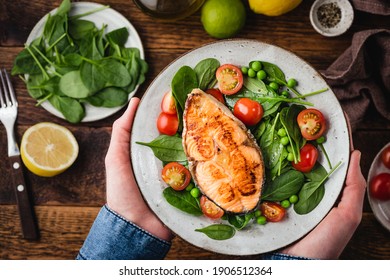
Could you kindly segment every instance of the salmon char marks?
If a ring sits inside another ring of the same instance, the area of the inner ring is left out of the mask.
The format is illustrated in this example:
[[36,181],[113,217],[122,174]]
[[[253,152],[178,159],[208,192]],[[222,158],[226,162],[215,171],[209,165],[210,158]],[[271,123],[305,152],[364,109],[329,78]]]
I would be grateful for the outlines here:
[[253,210],[259,204],[264,178],[264,165],[261,151],[254,139],[243,123],[232,114],[230,110],[211,96],[198,89],[194,89],[187,99],[183,119],[183,147],[188,159],[192,176],[202,193],[227,212],[236,213],[243,213]]

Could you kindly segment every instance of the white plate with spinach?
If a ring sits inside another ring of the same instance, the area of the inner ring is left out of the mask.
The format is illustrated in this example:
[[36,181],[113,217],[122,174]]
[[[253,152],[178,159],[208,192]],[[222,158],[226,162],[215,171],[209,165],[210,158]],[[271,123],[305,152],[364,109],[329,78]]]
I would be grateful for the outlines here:
[[[67,120],[72,123],[96,121],[107,117],[120,110],[135,93],[140,83],[144,82],[144,75],[147,70],[147,65],[144,61],[144,52],[141,40],[133,25],[121,14],[107,6],[95,3],[85,2],[78,2],[74,3],[64,0],[60,7],[52,11],[41,19],[33,29],[28,37],[26,44],[35,55],[35,61],[42,63],[41,72],[45,72],[42,78],[37,75],[32,75],[24,68],[23,54],[16,58],[13,74],[25,74],[27,87],[30,94],[45,109],[56,116]],[[51,36],[54,46],[61,50],[58,55],[52,55],[56,50],[34,43],[42,36]],[[117,49],[121,56],[127,56],[128,62],[126,62],[107,60],[107,56],[112,56],[112,50],[108,55],[106,45],[113,43],[110,49]],[[65,39],[55,33],[61,32],[61,21],[65,12],[68,17],[67,25],[69,35],[64,35]],[[61,81],[71,67],[85,74],[86,79],[80,78],[77,71],[73,71]],[[137,60],[137,66],[132,69],[130,65],[132,56],[137,56],[132,60]],[[57,63],[55,67],[50,67],[49,59]],[[85,39],[93,33],[98,35],[91,36],[90,43]],[[58,74],[50,72],[50,68],[57,70]],[[61,65],[55,58],[62,57]],[[69,46],[64,47],[59,44],[66,42]],[[86,63],[87,59],[91,59],[94,63]],[[130,74],[123,73],[126,67]],[[109,40],[107,36],[111,31],[112,35]],[[53,86],[56,94],[47,93],[53,91]],[[73,45],[80,47],[72,50]],[[38,46],[40,53],[33,46]],[[88,46],[96,46],[87,50]],[[72,53],[76,49],[77,55]],[[112,33],[115,29],[120,31]],[[16,69],[19,64],[21,69]],[[119,77],[125,77],[121,81]],[[70,92],[64,95],[64,91]],[[102,84],[103,79],[107,82]],[[76,17],[81,14],[85,16]],[[57,41],[52,39],[58,37]],[[57,86],[61,90],[56,90]],[[46,93],[41,93],[46,89]],[[47,24],[48,20],[52,21]]]
[[[301,93],[309,93],[329,87],[319,73],[299,57],[292,53],[276,46],[253,40],[224,40],[199,47],[185,54],[168,65],[156,78],[150,85],[142,99],[136,114],[132,132],[131,155],[135,176],[145,200],[158,217],[174,232],[179,236],[192,244],[201,248],[223,254],[236,255],[248,255],[259,254],[275,250],[290,244],[301,238],[315,227],[327,214],[333,206],[343,187],[349,160],[349,137],[347,123],[340,105],[334,94],[330,89],[322,93],[307,97],[304,102],[309,102],[326,115],[328,126],[326,135],[327,139],[324,145],[333,166],[340,164],[327,180],[325,184],[324,195],[318,205],[307,214],[297,214],[292,207],[287,209],[287,215],[282,222],[274,223],[270,222],[262,226],[255,223],[247,224],[244,229],[235,228],[234,236],[224,240],[215,240],[198,231],[211,225],[228,224],[226,220],[212,220],[201,215],[192,215],[178,209],[169,204],[163,194],[167,185],[161,180],[161,173],[163,166],[163,162],[155,156],[152,149],[136,142],[150,143],[160,135],[156,126],[156,120],[161,111],[160,106],[163,95],[170,89],[172,79],[181,67],[186,66],[193,68],[201,61],[210,58],[218,60],[221,65],[229,63],[238,66],[245,66],[256,60],[269,62],[279,66],[287,77],[295,77],[299,83],[297,89]],[[318,162],[329,172],[330,167],[324,155],[321,151]],[[240,218],[235,221],[240,222]]]

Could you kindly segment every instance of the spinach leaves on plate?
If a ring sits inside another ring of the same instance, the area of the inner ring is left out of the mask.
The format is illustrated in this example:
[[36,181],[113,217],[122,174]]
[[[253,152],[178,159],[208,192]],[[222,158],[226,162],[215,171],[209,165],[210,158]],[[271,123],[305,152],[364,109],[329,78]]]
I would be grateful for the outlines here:
[[80,18],[105,9],[109,6],[105,6],[82,14],[70,16],[71,5],[70,0],[64,0],[55,13],[48,15],[41,36],[35,39],[20,52],[16,58],[12,70],[12,75],[26,75],[24,80],[30,96],[37,100],[37,105],[48,100],[70,123],[79,123],[85,116],[85,109],[84,104],[88,103],[93,106],[110,108],[124,105],[128,99],[128,95],[140,84],[144,82],[148,67],[147,63],[141,58],[140,49],[125,47],[130,32],[125,27],[114,30],[105,34],[107,26],[105,25],[98,29],[93,22]]

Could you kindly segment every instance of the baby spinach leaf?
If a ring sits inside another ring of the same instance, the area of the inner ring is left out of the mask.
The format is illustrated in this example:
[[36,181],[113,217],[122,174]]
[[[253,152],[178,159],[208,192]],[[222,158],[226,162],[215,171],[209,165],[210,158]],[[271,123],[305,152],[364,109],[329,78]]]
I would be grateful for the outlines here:
[[76,40],[80,40],[80,39],[84,38],[96,30],[95,24],[91,21],[78,19],[79,20],[69,21],[68,31],[72,38]]
[[72,123],[77,123],[81,121],[85,116],[85,110],[81,103],[75,99],[73,98],[56,95],[52,95],[49,100],[50,103],[58,110],[64,115],[65,119]]
[[201,61],[195,66],[194,70],[196,73],[199,83],[198,87],[203,90],[206,90],[213,87],[215,85],[216,81],[216,74],[215,76],[216,71],[220,65],[220,62],[216,59],[212,58],[208,58]]
[[188,66],[182,66],[176,73],[171,82],[172,93],[175,99],[178,103],[181,109],[184,111],[185,103],[188,95],[193,89],[198,87],[198,81],[196,72],[192,68]]
[[232,238],[235,234],[236,231],[235,228],[229,225],[223,224],[214,224],[200,229],[196,229],[195,231],[204,233],[205,234],[210,238],[216,240],[226,240]]
[[163,194],[164,198],[166,199],[168,203],[177,208],[187,213],[192,215],[199,216],[203,215],[203,213],[200,208],[199,204],[196,198],[195,198],[187,191],[176,191],[170,187],[164,189]]
[[60,91],[69,97],[76,98],[84,98],[88,97],[91,93],[91,92],[84,84],[82,80],[80,75],[80,71],[76,70],[78,71],[73,71],[69,72],[63,76],[61,78],[59,84]]
[[159,159],[164,162],[179,161],[186,161],[187,159],[183,149],[182,143],[182,139],[180,137],[174,136],[160,135],[152,141],[148,143],[142,142],[135,142],[138,144],[146,146],[151,148],[155,156]]
[[112,45],[116,44],[117,45],[120,47],[123,47],[127,41],[129,36],[129,33],[126,27],[122,27],[114,30],[106,34],[106,38],[108,42]]
[[265,189],[262,195],[262,199],[272,201],[281,201],[288,198],[292,195],[297,194],[302,187],[304,183],[305,177],[301,172],[294,170],[290,170],[277,177],[272,181],[267,181],[266,186],[265,184]]
[[248,214],[238,215],[228,215],[228,222],[232,225],[238,230],[245,228],[252,219],[254,216],[254,214],[252,213],[246,213]]
[[268,79],[271,81],[274,81],[278,83],[283,85],[287,83],[284,72],[277,66],[274,64],[267,62],[262,61],[263,69],[268,75]]
[[114,87],[108,87],[103,89],[95,94],[86,98],[86,102],[87,101],[92,105],[98,107],[102,107],[111,108],[124,105],[128,100],[128,93],[124,90],[122,88]]

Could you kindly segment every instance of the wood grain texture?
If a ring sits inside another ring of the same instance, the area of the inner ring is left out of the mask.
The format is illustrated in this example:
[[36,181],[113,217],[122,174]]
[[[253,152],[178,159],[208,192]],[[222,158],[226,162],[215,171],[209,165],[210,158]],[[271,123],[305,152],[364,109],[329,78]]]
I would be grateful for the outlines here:
[[[30,184],[41,233],[41,241],[31,242],[22,239],[14,194],[11,185],[8,162],[0,159],[0,259],[74,259],[87,234],[100,207],[105,201],[105,183],[104,158],[109,144],[112,123],[123,113],[123,109],[106,119],[90,123],[70,124],[63,120],[52,115],[42,108],[35,106],[36,102],[29,96],[22,80],[18,77],[11,77],[16,90],[19,103],[19,111],[16,134],[19,141],[27,128],[36,123],[44,121],[51,121],[68,127],[74,134],[80,146],[80,153],[74,165],[62,174],[52,178],[42,178],[26,171],[26,182]],[[353,25],[349,31],[341,36],[333,38],[324,37],[315,32],[310,23],[309,12],[313,0],[303,1],[298,8],[287,14],[279,17],[268,17],[251,13],[247,5],[247,20],[244,28],[236,37],[265,41],[289,50],[301,57],[318,70],[325,69],[348,48],[355,32],[375,28],[383,28],[390,29],[390,22],[387,17],[373,15],[368,13],[356,12]],[[194,48],[216,41],[205,33],[201,24],[199,12],[187,18],[173,23],[156,20],[140,12],[132,0],[96,0],[96,2],[109,5],[127,18],[134,25],[140,36],[144,47],[146,60],[150,68],[144,84],[140,86],[136,95],[141,97],[155,77],[173,60]],[[22,49],[29,33],[39,19],[60,4],[61,0],[50,1],[40,0],[1,0],[0,5],[0,67],[11,69],[16,56]],[[342,255],[341,259],[390,259],[389,233],[376,220],[365,198],[363,221]],[[366,177],[372,161],[379,150],[390,141],[390,123],[372,111],[353,133],[354,144],[356,148],[362,151],[362,172]],[[215,254],[195,247],[176,237],[166,259],[233,259],[258,258],[259,256],[238,257]],[[4,126],[0,125],[0,156],[5,159],[7,146]]]

